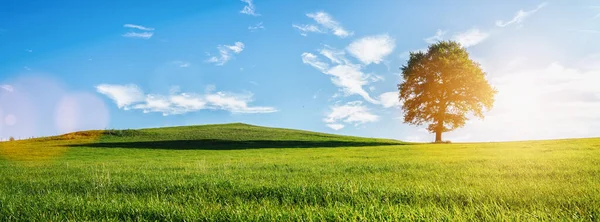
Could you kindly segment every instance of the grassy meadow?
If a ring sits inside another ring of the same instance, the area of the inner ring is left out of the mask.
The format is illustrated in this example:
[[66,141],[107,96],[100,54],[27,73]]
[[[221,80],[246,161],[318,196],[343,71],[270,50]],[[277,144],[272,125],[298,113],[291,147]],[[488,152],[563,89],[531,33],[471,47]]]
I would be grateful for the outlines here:
[[83,221],[98,220],[121,221],[155,220],[192,221],[287,221],[327,221],[472,220],[567,220],[600,221],[600,139],[582,139],[494,143],[444,144],[413,144],[392,140],[361,138],[283,129],[267,128],[241,124],[226,124],[137,130],[88,131],[54,137],[0,143],[0,221],[55,221],[66,220]]

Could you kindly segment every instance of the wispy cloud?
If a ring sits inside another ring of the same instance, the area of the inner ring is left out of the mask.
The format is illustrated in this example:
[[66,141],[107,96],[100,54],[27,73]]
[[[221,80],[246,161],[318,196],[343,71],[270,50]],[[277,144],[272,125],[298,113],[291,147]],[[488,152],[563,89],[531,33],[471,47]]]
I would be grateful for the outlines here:
[[459,33],[453,36],[453,40],[458,42],[464,47],[470,47],[478,44],[482,42],[489,37],[490,33],[484,32],[476,28],[474,28],[463,32]]
[[367,91],[365,91],[363,87],[369,83],[369,76],[361,71],[362,67],[360,65],[349,63],[345,57],[343,51],[337,51],[333,52],[329,49],[322,49],[320,53],[331,60],[332,64],[331,66],[327,63],[322,61],[315,55],[311,53],[302,53],[302,62],[313,67],[325,74],[331,76],[331,80],[334,85],[338,86],[345,95],[358,95],[363,97],[366,101],[377,104],[380,102],[371,97]]
[[339,130],[345,127],[344,123],[345,124],[349,124],[358,125],[373,122],[379,121],[379,116],[372,114],[366,106],[362,105],[362,101],[353,101],[355,102],[350,102],[343,105],[335,105],[331,107],[329,112],[323,120],[327,126],[335,130]]
[[28,49],[24,50],[30,53],[34,52],[32,51],[34,50]]
[[143,30],[145,32],[141,32],[131,31],[126,33],[121,36],[129,38],[135,38],[150,39],[154,34],[154,32],[150,32],[154,30],[154,28],[145,27],[140,25],[128,24],[126,24],[122,27],[133,29]]
[[245,45],[241,42],[235,42],[234,45],[220,45],[216,48],[219,50],[219,56],[213,56],[208,59],[207,62],[211,63],[215,63],[216,65],[221,66],[225,64],[234,57],[233,56],[232,54],[237,54],[241,53],[244,49]]
[[[365,89],[369,84],[382,80],[382,77],[372,74],[368,74],[363,71],[367,65],[372,63],[377,64],[381,63],[385,57],[391,53],[395,47],[395,43],[393,39],[387,35],[377,35],[375,36],[370,36],[359,39],[353,42],[345,50],[337,50],[331,47],[327,46],[319,50],[319,54],[329,60],[328,62],[322,60],[316,55],[312,53],[306,52],[301,55],[303,63],[311,66],[318,70],[324,74],[331,76],[331,80],[334,85],[340,88],[341,92],[346,96],[355,95],[359,95],[366,101],[375,104],[382,104],[382,101],[372,98]],[[346,50],[354,57],[361,62],[357,64],[350,61],[346,56]]]
[[148,31],[153,31],[154,29],[155,28],[145,27],[140,25],[130,24],[126,24],[122,27],[128,28],[139,29],[139,30]]
[[252,0],[240,0],[243,2],[247,4],[240,12],[240,13],[255,16],[260,16],[260,14],[256,13],[255,9],[255,5],[254,5]]
[[[455,41],[459,43],[464,47],[468,47],[476,45],[482,42],[490,36],[490,33],[482,31],[476,28],[474,28],[461,32],[456,33],[448,39]],[[427,44],[433,44],[439,41],[443,41],[446,37],[447,31],[438,29],[434,35],[423,39]],[[408,59],[409,51],[402,53],[401,58]],[[417,51],[427,51],[427,49],[414,50]]]
[[293,25],[293,27],[299,30],[302,35],[306,36],[309,32],[318,33],[325,33],[325,30],[329,30],[335,35],[339,37],[344,38],[353,35],[353,32],[348,31],[342,27],[340,23],[333,18],[332,16],[325,12],[321,11],[319,12],[306,14],[307,17],[311,18],[321,26],[320,27],[313,25]]
[[263,26],[263,22],[260,22],[255,25],[251,26],[248,27],[248,29],[252,32],[257,31],[261,29],[265,29],[264,24]]
[[424,39],[425,42],[431,44],[433,44],[439,41],[443,40],[443,38],[445,35],[447,31],[446,31],[439,29],[438,29],[435,34],[434,36],[428,37]]
[[301,35],[303,36],[307,36],[309,32],[320,33],[325,33],[320,28],[314,25],[298,25],[294,24],[291,26],[299,30]]
[[139,38],[146,39],[153,38],[151,37],[155,34],[151,32],[129,32],[124,34],[123,33],[123,37],[132,38]]
[[181,68],[186,68],[190,66],[191,64],[189,62],[181,61],[177,60],[177,61],[170,62],[173,64]]
[[6,85],[0,85],[0,89],[2,89],[9,92],[13,92],[14,90],[13,86],[5,84]]
[[112,85],[104,84],[96,87],[98,92],[107,96],[117,103],[118,107],[125,110],[135,109],[141,110],[145,113],[150,113],[154,112],[161,113],[165,116],[182,114],[204,110],[224,110],[233,113],[268,113],[277,112],[276,108],[263,106],[249,106],[253,96],[251,93],[238,94],[226,92],[213,92],[214,88],[209,90],[205,94],[185,93],[176,93],[180,90],[172,90],[170,95],[150,94],[145,94],[135,85]]
[[395,46],[395,40],[385,33],[384,35],[370,36],[359,39],[352,42],[347,48],[348,52],[363,63],[367,65],[373,63],[378,64],[383,61],[383,58],[390,54],[394,50]]
[[496,25],[499,27],[504,27],[508,26],[512,24],[516,24],[518,28],[523,27],[523,21],[547,5],[547,3],[545,2],[540,4],[534,9],[529,11],[519,10],[516,14],[512,19],[508,21],[504,21],[500,20],[496,21]]

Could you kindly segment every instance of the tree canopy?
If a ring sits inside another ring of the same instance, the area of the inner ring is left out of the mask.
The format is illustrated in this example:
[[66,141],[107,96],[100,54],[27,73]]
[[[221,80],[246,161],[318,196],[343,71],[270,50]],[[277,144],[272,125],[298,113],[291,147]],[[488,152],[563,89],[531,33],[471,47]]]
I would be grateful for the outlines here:
[[494,97],[497,92],[486,79],[486,74],[478,63],[470,59],[468,53],[465,48],[455,41],[441,41],[429,46],[426,52],[419,51],[410,53],[410,57],[406,65],[401,66],[403,81],[398,87],[400,94],[400,99],[403,103],[404,122],[415,125],[429,124],[427,129],[432,133],[436,133],[436,142],[442,142],[442,132],[448,132],[463,126],[468,119],[468,113],[483,120],[485,110],[490,110],[494,102]]

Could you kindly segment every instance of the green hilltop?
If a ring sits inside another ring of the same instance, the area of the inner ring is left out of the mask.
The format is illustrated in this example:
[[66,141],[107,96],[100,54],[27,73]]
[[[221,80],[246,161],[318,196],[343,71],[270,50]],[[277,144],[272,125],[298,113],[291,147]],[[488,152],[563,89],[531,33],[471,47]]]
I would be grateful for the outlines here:
[[348,136],[289,129],[265,127],[239,123],[219,124],[187,126],[155,128],[132,130],[102,130],[77,132],[49,138],[49,139],[70,138],[81,138],[99,136],[99,139],[87,143],[73,144],[69,146],[120,148],[179,149],[237,149],[260,148],[291,148],[332,147],[348,147],[394,145],[409,144],[397,140]]

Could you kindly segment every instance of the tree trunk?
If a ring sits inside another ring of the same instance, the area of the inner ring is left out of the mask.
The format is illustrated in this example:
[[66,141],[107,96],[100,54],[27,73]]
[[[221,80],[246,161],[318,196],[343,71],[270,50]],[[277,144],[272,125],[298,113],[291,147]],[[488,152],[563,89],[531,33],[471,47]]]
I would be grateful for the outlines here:
[[441,129],[437,129],[436,131],[436,135],[435,142],[437,143],[441,143],[442,141],[442,131]]
[[440,111],[438,115],[436,130],[436,137],[435,141],[436,143],[440,143],[443,142],[442,139],[442,133],[443,133],[445,129],[444,125],[444,121],[446,112],[447,104],[444,100],[443,102],[440,102],[443,104],[440,109]]
[[444,115],[443,113],[441,118],[439,118],[436,128],[436,137],[435,142],[438,143],[444,142],[442,140],[442,134],[444,130],[444,128],[443,121],[444,123],[443,116]]

